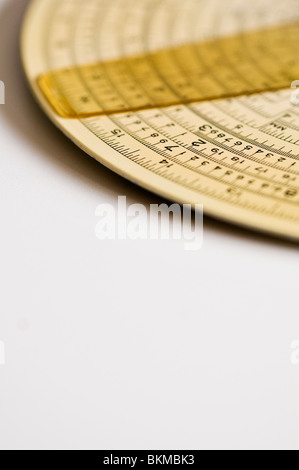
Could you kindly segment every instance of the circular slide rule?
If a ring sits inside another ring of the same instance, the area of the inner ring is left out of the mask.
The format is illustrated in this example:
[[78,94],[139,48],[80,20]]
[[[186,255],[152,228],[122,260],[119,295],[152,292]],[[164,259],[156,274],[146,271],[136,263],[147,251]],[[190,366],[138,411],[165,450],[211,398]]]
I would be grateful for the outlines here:
[[22,53],[25,70],[34,93],[45,111],[57,126],[88,154],[127,179],[171,201],[195,205],[203,204],[205,213],[236,224],[299,241],[299,5],[297,0],[278,2],[270,0],[166,0],[31,0],[25,19],[22,36]]

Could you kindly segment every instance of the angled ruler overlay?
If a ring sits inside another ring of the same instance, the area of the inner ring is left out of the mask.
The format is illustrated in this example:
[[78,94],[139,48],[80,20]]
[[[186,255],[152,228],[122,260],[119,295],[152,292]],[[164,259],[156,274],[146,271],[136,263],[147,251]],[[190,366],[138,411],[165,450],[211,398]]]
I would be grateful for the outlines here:
[[34,92],[48,115],[69,137],[89,154],[113,170],[136,183],[171,200],[183,203],[204,204],[206,213],[225,220],[299,241],[299,106],[291,103],[291,84],[299,79],[299,6],[294,0],[286,0],[283,6],[273,7],[273,0],[255,0],[248,5],[240,0],[227,0],[224,12],[222,0],[139,0],[91,0],[84,2],[77,0],[32,0],[24,24],[22,40],[24,67]]

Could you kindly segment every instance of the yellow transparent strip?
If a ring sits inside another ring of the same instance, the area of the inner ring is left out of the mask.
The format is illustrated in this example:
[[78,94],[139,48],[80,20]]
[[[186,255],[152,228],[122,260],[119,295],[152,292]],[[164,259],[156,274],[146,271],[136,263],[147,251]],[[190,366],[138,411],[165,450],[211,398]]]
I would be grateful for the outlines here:
[[51,71],[37,78],[39,86],[56,113],[65,118],[81,118],[98,115],[141,110],[195,102],[277,90],[289,87],[292,81],[299,78],[299,24],[293,24],[282,27],[259,31],[232,37],[217,39],[197,44],[190,44],[148,54],[92,64]]

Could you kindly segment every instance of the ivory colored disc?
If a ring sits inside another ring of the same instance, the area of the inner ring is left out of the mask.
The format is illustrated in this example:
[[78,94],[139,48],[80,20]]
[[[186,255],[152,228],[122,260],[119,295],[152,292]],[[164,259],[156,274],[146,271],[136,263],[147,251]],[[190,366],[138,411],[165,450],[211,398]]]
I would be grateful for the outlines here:
[[83,150],[100,162],[129,180],[172,201],[191,204],[203,204],[206,214],[254,229],[299,241],[299,107],[296,103],[296,83],[292,83],[299,79],[299,3],[295,0],[287,0],[283,3],[270,0],[227,0],[225,9],[221,0],[89,0],[32,0],[25,18],[22,36],[22,54],[26,74],[36,97],[52,121]]

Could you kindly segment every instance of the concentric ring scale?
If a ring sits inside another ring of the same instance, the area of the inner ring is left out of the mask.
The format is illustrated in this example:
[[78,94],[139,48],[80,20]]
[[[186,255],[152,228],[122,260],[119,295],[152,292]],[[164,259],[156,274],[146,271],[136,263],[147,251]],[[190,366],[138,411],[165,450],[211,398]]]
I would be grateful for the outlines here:
[[206,214],[257,230],[299,241],[299,106],[291,102],[291,84],[299,79],[299,6],[297,0],[286,0],[283,5],[272,0],[254,0],[247,6],[243,0],[227,0],[225,9],[221,0],[90,0],[32,0],[25,19],[22,37],[22,50],[24,66],[33,91],[46,112],[59,128],[92,157],[131,181],[170,200],[182,203],[203,204]]
[[294,76],[299,76],[298,50],[292,46],[299,41],[299,23],[280,27],[190,44],[124,58],[51,71],[39,77],[38,84],[55,111],[63,117],[72,118],[81,118],[105,114],[115,114],[121,112],[131,112],[160,107],[166,107],[197,102],[277,90],[288,87]]

